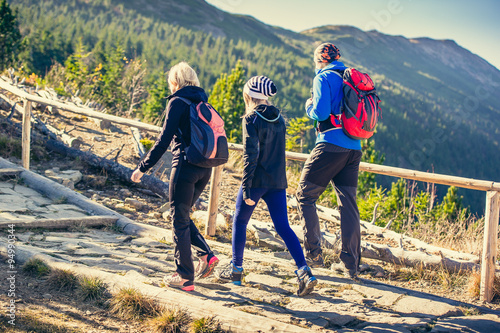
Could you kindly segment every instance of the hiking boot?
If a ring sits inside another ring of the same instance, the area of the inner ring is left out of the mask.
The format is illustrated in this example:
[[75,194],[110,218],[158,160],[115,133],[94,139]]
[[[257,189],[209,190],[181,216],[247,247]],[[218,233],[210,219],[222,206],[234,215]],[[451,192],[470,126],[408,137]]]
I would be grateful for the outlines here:
[[175,274],[165,276],[163,279],[163,282],[170,287],[180,289],[184,291],[194,291],[194,282],[190,280],[184,279],[177,273],[173,273]]
[[299,286],[297,293],[298,296],[304,296],[312,292],[318,281],[317,280],[313,275],[310,268],[306,265],[303,269],[299,269],[295,271],[297,278]]
[[212,253],[210,253],[210,254],[199,257],[199,258],[198,264],[195,270],[195,278],[199,279],[200,278],[205,278],[209,276],[213,271],[219,262],[219,259]]
[[323,258],[322,253],[320,253],[315,256],[310,255],[312,254],[307,254],[306,257],[306,262],[309,267],[317,268],[321,268],[324,267],[324,262]]
[[350,269],[346,268],[343,262],[339,263],[333,264],[332,265],[330,269],[336,272],[342,274],[344,278],[351,279],[355,281],[359,281],[359,279],[358,274],[359,274],[358,270],[354,268]]
[[222,280],[226,281],[230,281],[234,284],[240,286],[242,281],[243,273],[243,269],[244,268],[235,266],[231,261],[227,266],[217,272],[217,277]]

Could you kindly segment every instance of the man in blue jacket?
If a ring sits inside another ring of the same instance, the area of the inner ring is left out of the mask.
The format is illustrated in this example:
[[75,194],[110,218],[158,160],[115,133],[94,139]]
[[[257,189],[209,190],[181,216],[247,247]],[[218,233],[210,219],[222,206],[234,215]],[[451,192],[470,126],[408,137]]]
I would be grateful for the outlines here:
[[311,98],[307,100],[305,107],[308,116],[318,123],[316,145],[305,164],[297,192],[298,206],[304,221],[304,245],[309,265],[313,267],[324,266],[321,245],[322,237],[316,207],[316,201],[326,188],[329,182],[334,186],[339,204],[341,227],[342,251],[340,257],[344,266],[344,271],[350,278],[357,279],[361,254],[360,241],[360,221],[356,198],[359,166],[362,154],[360,140],[354,140],[345,135],[336,117],[340,115],[343,96],[342,89],[342,74],[346,68],[343,63],[338,61],[341,53],[333,43],[325,43],[317,47],[314,53],[314,59],[316,66],[316,75],[313,82],[313,93]]

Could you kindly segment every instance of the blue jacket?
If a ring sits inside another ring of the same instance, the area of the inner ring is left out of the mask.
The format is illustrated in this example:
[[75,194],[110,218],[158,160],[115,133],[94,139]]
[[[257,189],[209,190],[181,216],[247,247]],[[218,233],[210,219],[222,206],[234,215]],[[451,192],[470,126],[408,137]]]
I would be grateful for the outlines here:
[[[328,119],[331,114],[339,115],[343,96],[342,89],[342,78],[330,69],[335,69],[343,71],[347,68],[342,62],[335,61],[322,69],[316,69],[316,75],[313,82],[313,103],[306,108],[307,115],[312,119],[318,121],[322,121]],[[342,129],[338,128],[322,133],[318,133],[316,143],[325,142],[333,144],[344,148],[356,150],[361,150],[361,144],[360,140],[352,139],[345,135]]]

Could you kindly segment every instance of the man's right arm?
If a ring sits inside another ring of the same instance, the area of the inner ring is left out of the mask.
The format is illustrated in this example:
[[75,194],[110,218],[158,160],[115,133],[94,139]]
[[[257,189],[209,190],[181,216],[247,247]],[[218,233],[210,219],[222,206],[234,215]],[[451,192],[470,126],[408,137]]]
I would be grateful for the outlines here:
[[313,82],[313,92],[312,103],[307,106],[306,110],[307,114],[310,118],[314,120],[321,121],[326,120],[330,116],[331,112],[331,95],[329,83],[324,75],[316,75]]

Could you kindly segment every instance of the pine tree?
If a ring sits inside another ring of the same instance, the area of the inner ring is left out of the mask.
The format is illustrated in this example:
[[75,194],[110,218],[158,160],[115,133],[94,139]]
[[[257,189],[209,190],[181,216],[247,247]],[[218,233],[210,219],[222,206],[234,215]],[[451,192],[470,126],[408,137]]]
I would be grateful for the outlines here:
[[73,89],[73,93],[80,91],[85,88],[85,84],[89,84],[88,80],[89,76],[89,59],[90,53],[87,53],[81,39],[77,45],[75,53],[68,57],[65,62],[66,74],[66,78],[70,83],[71,88]]
[[291,119],[288,125],[287,130],[286,150],[288,151],[303,152],[304,144],[304,139],[307,132],[313,128],[312,120],[307,117],[297,118]]
[[240,60],[238,61],[235,68],[231,72],[229,75],[223,73],[216,82],[210,95],[209,102],[220,114],[225,123],[225,128],[228,139],[231,142],[242,143],[242,137],[241,118],[245,111],[245,106],[242,93],[245,82],[244,75],[246,75]]
[[442,203],[438,206],[438,210],[442,218],[448,221],[452,221],[457,220],[458,216],[462,214],[463,208],[462,201],[463,197],[458,195],[456,186],[449,187],[446,195],[443,199]]
[[99,101],[104,105],[112,110],[119,115],[128,108],[127,99],[127,91],[122,85],[123,77],[127,58],[124,56],[125,52],[121,45],[118,45],[107,54],[106,55],[106,61],[103,65],[103,71],[102,78],[99,82]]
[[151,122],[153,122],[157,125],[161,125],[162,119],[159,119],[162,113],[166,106],[166,101],[165,97],[167,97],[169,93],[167,81],[165,72],[160,74],[156,74],[153,76],[148,84],[148,97],[143,108],[143,112],[144,120]]
[[17,58],[17,54],[21,47],[22,37],[18,25],[17,16],[15,12],[14,14],[6,0],[2,0],[0,4],[0,70],[3,70],[14,63]]
[[[386,156],[375,149],[375,142],[372,138],[368,140],[362,140],[362,151],[363,153],[361,161],[376,164],[383,164]],[[377,187],[376,179],[376,174],[368,172],[360,172],[358,180],[358,196],[362,197],[366,194],[372,189]]]

